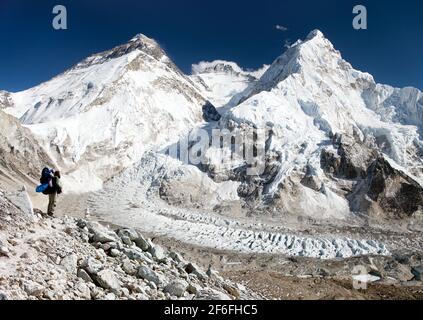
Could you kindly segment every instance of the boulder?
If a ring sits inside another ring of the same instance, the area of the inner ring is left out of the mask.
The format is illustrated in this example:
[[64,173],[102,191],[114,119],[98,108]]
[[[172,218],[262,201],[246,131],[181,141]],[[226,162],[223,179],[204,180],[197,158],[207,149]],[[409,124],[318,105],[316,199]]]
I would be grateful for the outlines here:
[[132,244],[132,242],[130,238],[126,236],[122,236],[121,239],[123,243],[129,246],[133,245]]
[[413,267],[412,270],[413,275],[414,275],[416,280],[419,281],[423,281],[423,276],[422,278],[423,272],[423,266],[416,266],[418,267]]
[[91,298],[91,291],[90,289],[85,283],[81,282],[75,286],[76,291],[77,290],[76,294],[81,298],[86,300],[90,300]]
[[134,276],[137,272],[136,268],[135,267],[132,262],[128,259],[124,259],[122,263],[122,270],[127,274],[131,276]]
[[45,289],[42,285],[32,281],[28,281],[24,283],[23,287],[25,292],[30,296],[40,297],[44,295],[43,294]]
[[148,251],[150,249],[150,245],[146,239],[140,235],[137,238],[132,240],[140,249],[144,251]]
[[146,266],[141,266],[138,270],[137,276],[140,278],[153,283],[157,286],[159,286],[161,285],[163,281],[162,280],[157,273],[153,271],[153,270]]
[[185,267],[185,271],[189,274],[192,274],[196,276],[198,279],[203,280],[203,281],[207,279],[207,275],[203,271],[202,272],[198,266],[192,263],[190,263]]
[[85,281],[85,282],[92,283],[93,281],[89,274],[83,269],[78,269],[77,274],[77,276]]
[[70,273],[75,274],[77,273],[77,266],[78,258],[76,254],[71,254],[62,259],[62,260],[60,264],[66,271]]
[[80,267],[81,268],[85,270],[88,274],[93,275],[97,274],[101,269],[102,268],[102,264],[97,260],[91,257],[89,257],[87,258],[81,262]]
[[104,296],[101,300],[110,301],[116,300],[116,295],[113,293],[108,293],[108,294]]
[[115,242],[120,241],[119,237],[113,232],[100,224],[96,222],[88,222],[86,226],[88,227],[89,232],[93,235],[91,241],[95,243],[98,242],[98,243],[102,243]]
[[190,294],[194,294],[194,295],[201,290],[202,290],[202,287],[199,285],[194,283],[190,283],[187,288],[187,292]]
[[166,258],[165,252],[163,248],[162,247],[158,245],[153,245],[155,246],[151,246],[149,250],[150,254],[152,255],[154,259],[160,262],[164,261]]
[[176,263],[181,264],[179,263],[184,263],[186,264],[185,260],[183,259],[179,253],[174,252],[170,252],[169,255],[169,257],[175,261]]
[[117,257],[121,255],[121,252],[119,250],[115,249],[111,249],[110,252],[110,256],[115,257]]
[[150,264],[154,262],[153,261],[147,257],[141,249],[137,247],[130,247],[132,248],[127,248],[123,249],[123,252],[129,259],[138,261],[142,261],[146,262]]
[[139,238],[138,232],[133,229],[130,229],[126,228],[124,229],[120,229],[117,233],[118,236],[122,239],[125,237],[129,238],[132,242],[133,241]]
[[118,290],[122,287],[121,286],[115,272],[111,270],[107,269],[101,271],[96,275],[95,279],[99,286],[100,286],[105,289],[112,290]]
[[167,285],[164,289],[164,292],[170,294],[171,296],[182,297],[188,288],[188,284],[186,281],[182,280],[175,280],[177,281],[173,281]]
[[221,292],[210,288],[205,288],[207,289],[202,289],[197,292],[195,296],[194,300],[213,300],[222,301],[231,300],[231,298],[227,295]]
[[1,256],[8,257],[10,256],[10,250],[5,246],[0,244],[0,258]]

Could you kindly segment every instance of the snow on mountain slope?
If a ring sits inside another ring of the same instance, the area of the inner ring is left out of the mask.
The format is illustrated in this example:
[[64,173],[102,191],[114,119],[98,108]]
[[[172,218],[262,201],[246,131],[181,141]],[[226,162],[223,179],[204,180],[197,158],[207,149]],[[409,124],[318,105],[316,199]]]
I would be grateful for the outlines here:
[[189,78],[182,74],[156,42],[143,35],[138,35],[128,43],[102,53],[93,55],[69,70],[47,82],[29,90],[11,95],[15,104],[5,110],[17,117],[41,139],[44,146],[65,172],[67,183],[73,191],[96,189],[100,188],[103,181],[138,160],[145,151],[151,148],[158,148],[194,126],[204,121],[203,108],[209,115],[217,112],[202,95]]
[[261,69],[254,71],[245,71],[239,67],[236,63],[222,60],[218,60],[211,62],[201,62],[192,66],[192,74],[191,79],[200,87],[211,102],[217,107],[221,107],[227,104],[231,100],[233,96],[245,90],[250,85],[258,80],[267,69],[268,65],[264,65]]
[[[89,209],[102,219],[121,225],[130,224],[156,236],[164,236],[195,245],[211,248],[241,252],[283,254],[289,256],[299,256],[322,259],[346,258],[350,257],[370,254],[375,255],[389,255],[389,251],[384,244],[374,240],[355,239],[330,235],[319,237],[296,234],[275,230],[274,226],[265,224],[249,219],[239,220],[213,213],[209,208],[217,204],[224,205],[237,200],[237,196],[233,196],[233,182],[214,183],[209,177],[198,175],[192,172],[188,173],[189,185],[201,184],[201,193],[191,193],[196,189],[189,189],[183,181],[179,183],[180,192],[185,192],[187,197],[202,197],[201,201],[196,209],[188,209],[174,203],[169,205],[159,198],[160,191],[167,176],[173,176],[172,171],[180,172],[190,169],[174,159],[165,156],[150,153],[145,155],[142,160],[131,168],[127,169],[106,183],[103,189],[92,194],[89,200]],[[214,191],[216,186],[221,190],[231,190],[220,196]],[[173,195],[178,198],[178,193]]]
[[[423,177],[423,144],[420,136],[422,111],[421,94],[417,89],[395,89],[388,86],[377,85],[371,75],[355,70],[318,30],[311,32],[305,41],[299,41],[291,47],[271,65],[259,80],[234,97],[230,104],[236,106],[227,111],[220,123],[221,128],[228,128],[233,131],[242,130],[242,127],[267,128],[271,135],[266,152],[272,156],[266,159],[266,172],[273,172],[261,176],[258,183],[252,179],[242,182],[251,191],[251,184],[256,183],[261,198],[265,199],[284,212],[303,213],[314,218],[331,217],[345,219],[352,210],[370,210],[373,202],[361,197],[359,209],[351,198],[364,196],[357,189],[360,183],[372,183],[362,181],[380,155],[384,154],[395,162],[402,173],[409,172],[420,183]],[[423,208],[422,187],[414,184],[409,176],[406,183],[412,188],[418,203],[414,212],[421,212]],[[384,206],[383,212],[389,211],[387,203],[394,203],[402,192],[392,186],[391,192],[380,206]],[[401,211],[402,206],[393,205],[395,214]],[[384,172],[391,172],[391,168],[386,168]]]

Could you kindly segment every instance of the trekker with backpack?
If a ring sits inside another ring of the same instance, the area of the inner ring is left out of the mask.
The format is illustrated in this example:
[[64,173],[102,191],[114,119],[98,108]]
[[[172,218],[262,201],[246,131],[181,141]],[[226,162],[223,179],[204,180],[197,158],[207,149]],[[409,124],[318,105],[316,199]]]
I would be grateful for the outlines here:
[[54,216],[54,211],[56,206],[57,196],[58,195],[62,193],[62,185],[60,179],[61,179],[61,175],[59,171],[56,171],[52,179],[52,186],[49,191],[49,199],[48,210],[47,214],[50,216]]
[[57,195],[62,193],[62,185],[60,180],[61,176],[59,171],[50,170],[49,168],[43,168],[40,180],[41,185],[36,188],[36,192],[45,194],[49,196],[49,201],[47,214],[50,216],[53,216],[55,207],[56,207]]

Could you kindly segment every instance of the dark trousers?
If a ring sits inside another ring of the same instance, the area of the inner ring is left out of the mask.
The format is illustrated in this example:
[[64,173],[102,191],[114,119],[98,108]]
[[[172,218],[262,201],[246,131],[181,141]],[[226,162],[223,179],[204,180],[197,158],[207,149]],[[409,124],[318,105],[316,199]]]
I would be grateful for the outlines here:
[[56,192],[49,194],[49,196],[48,213],[47,211],[48,215],[54,215],[54,211],[56,206],[57,193]]

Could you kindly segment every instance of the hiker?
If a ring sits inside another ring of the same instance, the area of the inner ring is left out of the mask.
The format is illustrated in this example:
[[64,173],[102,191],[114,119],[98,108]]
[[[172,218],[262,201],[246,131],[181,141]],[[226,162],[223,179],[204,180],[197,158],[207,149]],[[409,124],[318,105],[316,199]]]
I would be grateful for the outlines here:
[[47,188],[47,192],[49,196],[49,201],[47,214],[50,216],[53,216],[56,205],[57,199],[57,195],[58,195],[62,193],[62,185],[60,179],[61,179],[61,175],[59,171],[55,171],[51,181],[51,187]]
[[48,168],[44,168],[42,171],[40,181],[41,185],[36,188],[36,193],[42,193],[49,196],[49,202],[47,214],[53,217],[55,207],[56,205],[57,195],[62,193],[62,186],[60,181],[61,177],[60,172]]

